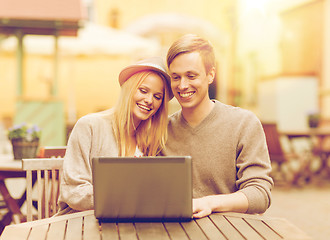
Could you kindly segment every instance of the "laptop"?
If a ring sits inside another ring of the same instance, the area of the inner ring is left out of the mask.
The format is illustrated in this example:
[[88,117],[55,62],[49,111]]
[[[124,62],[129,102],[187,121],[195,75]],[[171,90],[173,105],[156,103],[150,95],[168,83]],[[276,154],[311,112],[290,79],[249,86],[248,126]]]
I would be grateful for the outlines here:
[[98,157],[92,159],[92,164],[95,217],[101,221],[109,221],[113,222],[126,221],[188,221],[192,219],[192,165],[190,156],[158,156],[156,157]]

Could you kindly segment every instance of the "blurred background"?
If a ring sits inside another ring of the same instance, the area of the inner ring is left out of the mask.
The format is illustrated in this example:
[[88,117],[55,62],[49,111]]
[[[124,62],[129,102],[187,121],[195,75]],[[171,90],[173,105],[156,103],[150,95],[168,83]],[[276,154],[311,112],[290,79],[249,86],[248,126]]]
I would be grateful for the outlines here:
[[[261,120],[276,122],[280,130],[303,130],[307,128],[307,115],[312,112],[320,113],[322,125],[330,124],[330,0],[172,0],[160,1],[142,0],[138,1],[126,0],[28,0],[0,0],[0,117],[5,128],[17,123],[23,122],[37,123],[43,130],[42,145],[65,145],[67,133],[78,118],[86,114],[112,107],[119,95],[118,74],[123,67],[141,58],[157,55],[164,57],[171,43],[185,33],[195,33],[210,40],[216,49],[217,71],[215,84],[211,88],[211,96],[225,103],[249,109],[256,113]],[[171,112],[179,108],[175,100],[171,101]]]
[[[326,239],[329,235],[329,218],[330,140],[330,0],[138,0],[0,0],[0,154],[11,154],[12,146],[6,135],[8,129],[14,125],[24,122],[36,124],[42,129],[41,146],[65,146],[70,132],[77,119],[89,113],[113,107],[119,95],[118,75],[122,68],[142,58],[158,55],[164,58],[172,42],[186,33],[195,33],[211,41],[216,51],[217,66],[216,80],[210,87],[210,96],[225,103],[251,110],[258,116],[263,124],[272,124],[276,129],[266,131],[273,168],[272,174],[277,186],[285,188],[279,190],[275,188],[271,214],[285,217],[318,239]],[[170,103],[170,113],[180,108],[174,98]],[[307,210],[315,216],[311,222],[306,217]],[[298,187],[298,191],[286,192],[293,186]],[[316,125],[308,120],[316,118]],[[315,183],[311,189],[309,183]]]

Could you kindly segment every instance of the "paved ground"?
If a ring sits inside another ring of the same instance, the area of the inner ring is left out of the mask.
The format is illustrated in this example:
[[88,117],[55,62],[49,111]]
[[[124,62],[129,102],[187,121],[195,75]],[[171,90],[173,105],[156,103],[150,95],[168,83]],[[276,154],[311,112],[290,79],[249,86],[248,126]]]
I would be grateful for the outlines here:
[[328,182],[324,183],[320,186],[315,184],[298,188],[291,188],[275,187],[273,191],[272,198],[273,199],[271,207],[267,211],[265,215],[277,217],[282,217],[288,220],[309,235],[312,239],[319,240],[330,240],[330,179]]

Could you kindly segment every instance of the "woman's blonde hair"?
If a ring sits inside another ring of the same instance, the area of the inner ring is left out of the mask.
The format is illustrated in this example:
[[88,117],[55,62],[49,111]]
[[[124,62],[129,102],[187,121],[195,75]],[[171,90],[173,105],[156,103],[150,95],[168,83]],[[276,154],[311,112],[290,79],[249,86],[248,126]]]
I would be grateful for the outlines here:
[[[119,152],[119,156],[125,156],[128,154],[129,148],[127,139],[129,138],[129,133],[135,130],[136,136],[136,142],[144,156],[156,156],[165,145],[167,138],[168,109],[169,91],[166,81],[162,75],[150,70],[146,70],[137,73],[132,76],[123,84],[120,96],[114,109],[113,126],[114,133],[117,141]],[[142,83],[150,74],[156,74],[161,77],[164,83],[164,92],[162,102],[160,107],[154,115],[140,123],[136,130],[132,129],[133,115],[132,117],[133,99],[134,95]]]

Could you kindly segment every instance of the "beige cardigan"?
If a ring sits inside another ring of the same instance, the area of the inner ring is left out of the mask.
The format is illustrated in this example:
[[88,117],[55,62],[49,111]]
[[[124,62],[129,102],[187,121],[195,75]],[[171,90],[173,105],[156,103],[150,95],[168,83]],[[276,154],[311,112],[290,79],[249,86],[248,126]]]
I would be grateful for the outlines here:
[[60,190],[59,203],[60,209],[59,214],[63,214],[71,212],[93,209],[93,195],[92,176],[91,161],[93,157],[100,156],[118,156],[118,150],[116,140],[115,140],[110,119],[111,117],[111,109],[100,113],[95,113],[87,115],[78,120],[71,133],[68,143],[63,166],[63,172]]

